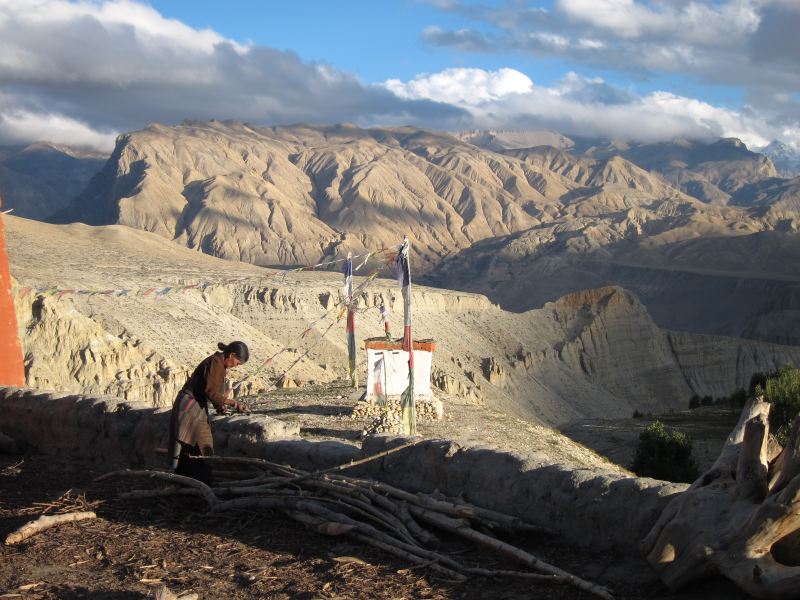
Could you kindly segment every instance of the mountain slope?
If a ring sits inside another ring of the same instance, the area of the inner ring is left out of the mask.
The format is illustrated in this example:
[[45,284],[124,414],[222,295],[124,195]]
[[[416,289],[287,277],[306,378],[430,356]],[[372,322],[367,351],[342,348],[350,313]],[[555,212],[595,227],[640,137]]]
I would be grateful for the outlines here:
[[[123,227],[57,226],[8,216],[6,226],[12,272],[18,284],[14,290],[29,385],[118,395],[164,405],[170,402],[188,371],[220,342],[241,339],[250,345],[252,358],[239,375],[263,369],[243,390],[255,393],[296,361],[290,376],[300,382],[327,382],[346,377],[347,347],[343,319],[322,339],[318,331],[307,336],[307,327],[342,299],[341,275],[328,273],[296,273],[284,278],[280,272],[224,261],[179,247],[154,234]],[[678,334],[658,328],[639,299],[623,289],[610,287],[571,294],[537,310],[520,313],[505,312],[482,296],[414,285],[413,292],[415,335],[436,339],[432,381],[442,395],[457,394],[498,410],[536,422],[559,424],[580,417],[628,417],[634,411],[657,412],[684,407],[692,393],[722,395],[748,382],[753,370],[768,370],[787,363],[800,364],[800,349],[686,333]],[[394,280],[378,279],[358,299],[357,335],[359,339],[383,334],[376,307],[386,304],[394,331],[402,330],[402,296]],[[22,286],[105,289],[173,286],[200,281],[213,283],[207,287],[163,295],[22,294]],[[264,367],[264,360],[282,348],[288,349]],[[359,351],[359,368],[364,374],[366,357]],[[698,357],[715,355],[708,367]]]
[[140,228],[217,256],[265,265],[316,262],[321,256],[394,244],[406,234],[414,240],[418,272],[427,273],[445,255],[464,249],[479,240],[514,233],[573,214],[599,213],[607,203],[625,209],[668,198],[691,205],[691,200],[658,177],[619,157],[596,161],[578,160],[554,150],[511,152],[505,155],[482,151],[446,135],[409,128],[364,130],[349,126],[257,129],[243,124],[211,122],[170,127],[155,126],[121,137],[110,162],[71,208],[58,216],[58,221],[78,220],[92,224],[118,223]]
[[[750,336],[771,341],[800,340],[800,331],[789,331],[776,338],[774,313],[755,289],[775,290],[779,297],[790,297],[794,271],[774,266],[782,261],[790,265],[800,220],[796,218],[800,194],[793,180],[776,179],[770,162],[733,139],[707,144],[677,140],[670,144],[597,144],[578,156],[547,146],[492,152],[443,134],[411,128],[361,129],[353,126],[257,128],[234,122],[209,122],[168,127],[157,125],[121,137],[110,161],[59,220],[128,225],[218,257],[263,265],[315,264],[323,259],[396,245],[407,234],[413,246],[412,272],[424,282],[483,293],[509,309],[524,310],[589,287],[619,284],[636,291],[660,325],[707,333]],[[669,168],[718,191],[714,204],[690,196],[669,180]],[[738,300],[740,308],[715,312],[714,302],[729,303]],[[741,241],[756,234],[780,232],[786,236],[763,236]],[[666,305],[666,297],[682,303],[680,309]]]
[[101,168],[108,157],[99,153],[83,151],[64,146],[45,143],[38,143],[20,148],[0,148],[0,195],[2,195],[4,210],[14,209],[14,214],[25,217],[37,219],[45,219],[66,207],[84,189],[91,179]]

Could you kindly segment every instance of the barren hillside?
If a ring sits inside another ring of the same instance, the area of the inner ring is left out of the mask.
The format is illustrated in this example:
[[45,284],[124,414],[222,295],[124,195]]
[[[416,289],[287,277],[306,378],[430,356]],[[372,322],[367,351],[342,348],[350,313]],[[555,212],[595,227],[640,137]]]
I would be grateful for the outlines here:
[[[300,384],[329,382],[344,377],[346,349],[343,320],[336,323],[342,276],[331,273],[282,273],[241,263],[228,262],[177,246],[159,236],[125,227],[57,226],[6,216],[7,233],[28,382],[32,386],[108,393],[168,405],[190,368],[223,340],[244,339],[254,355],[243,373],[259,369],[266,357],[287,348],[243,389],[254,394],[299,358],[289,376]],[[413,294],[415,335],[437,340],[432,381],[441,393],[536,422],[557,424],[581,417],[629,416],[633,411],[655,412],[684,407],[692,392],[724,394],[747,382],[753,370],[768,370],[787,363],[800,364],[800,351],[787,347],[659,330],[636,297],[620,288],[610,287],[572,294],[539,309],[515,314],[503,310],[480,295],[416,286]],[[402,312],[400,294],[394,279],[378,279],[362,291],[357,327],[358,339],[381,334],[382,327],[376,308],[382,301],[390,309],[393,328],[399,332]],[[140,294],[135,291],[200,283],[209,285],[177,292]],[[81,289],[116,292],[89,294],[68,291]],[[365,368],[363,354],[360,358],[361,379]],[[309,333],[309,325],[326,315]],[[332,323],[328,336],[320,335]]]
[[[352,126],[258,128],[235,122],[209,122],[168,127],[157,125],[121,137],[107,166],[59,220],[127,225],[215,256],[266,266],[312,264],[327,258],[389,246],[408,234],[415,250],[415,277],[425,283],[482,293],[508,309],[525,310],[590,287],[619,284],[637,293],[660,326],[794,344],[800,342],[800,332],[792,328],[776,336],[776,323],[787,316],[783,307],[794,294],[797,190],[792,181],[776,179],[769,160],[728,139],[711,145],[677,140],[670,144],[597,146],[578,156],[547,146],[493,152],[447,135],[410,128],[362,129]],[[671,173],[675,170],[718,191],[716,205],[693,197]]]

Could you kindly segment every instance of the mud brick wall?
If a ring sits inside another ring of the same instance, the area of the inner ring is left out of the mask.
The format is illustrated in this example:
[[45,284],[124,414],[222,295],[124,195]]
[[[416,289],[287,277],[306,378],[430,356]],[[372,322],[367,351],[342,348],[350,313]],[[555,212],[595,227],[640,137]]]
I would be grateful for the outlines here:
[[[556,529],[568,542],[600,550],[614,550],[633,555],[640,555],[639,544],[673,496],[687,488],[686,484],[677,484],[645,478],[627,477],[597,468],[572,469],[552,462],[547,456],[533,453],[526,455],[500,451],[494,448],[462,445],[452,440],[427,440],[417,445],[364,466],[362,473],[399,487],[428,493],[437,491],[446,496],[460,497],[474,504],[521,517],[529,522]],[[362,451],[366,456],[410,440],[401,438],[376,437],[365,440]]]
[[[630,555],[639,555],[638,545],[672,496],[685,489],[686,485],[624,476],[600,469],[571,469],[551,462],[547,456],[538,454],[520,455],[488,447],[468,446],[449,440],[426,440],[410,448],[352,469],[349,474],[372,477],[411,491],[428,492],[438,491],[447,496],[462,497],[473,504],[519,516],[530,522],[555,528],[566,541],[596,549],[614,549]],[[93,459],[101,464],[133,466],[164,466],[165,458],[155,448],[166,448],[169,410],[111,397],[90,397],[20,388],[0,388],[0,431],[45,452]],[[370,437],[361,449],[339,442],[314,442],[298,438],[298,427],[261,415],[212,418],[216,450],[220,454],[259,457],[309,470],[321,469],[380,452],[409,440],[390,436]]]

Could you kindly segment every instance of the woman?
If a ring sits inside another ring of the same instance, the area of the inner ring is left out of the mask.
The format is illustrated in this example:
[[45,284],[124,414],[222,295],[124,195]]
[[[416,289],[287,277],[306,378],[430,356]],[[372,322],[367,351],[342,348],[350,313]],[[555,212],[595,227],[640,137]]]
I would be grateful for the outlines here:
[[210,479],[210,470],[202,461],[192,460],[190,456],[206,456],[213,455],[213,441],[209,417],[209,403],[213,405],[219,413],[224,412],[226,406],[232,406],[239,412],[243,411],[243,405],[226,396],[224,386],[226,371],[247,362],[250,352],[244,342],[236,341],[227,345],[218,343],[219,351],[206,358],[199,364],[183,386],[173,405],[170,423],[170,466],[174,469],[176,474],[186,475],[206,482]]

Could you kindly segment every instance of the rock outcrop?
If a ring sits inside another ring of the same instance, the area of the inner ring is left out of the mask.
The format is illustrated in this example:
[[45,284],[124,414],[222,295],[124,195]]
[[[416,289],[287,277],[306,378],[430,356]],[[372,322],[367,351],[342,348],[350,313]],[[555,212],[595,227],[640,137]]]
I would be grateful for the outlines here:
[[[288,377],[299,384],[331,382],[346,375],[346,344],[343,319],[338,321],[342,299],[341,275],[314,272],[289,274],[225,261],[177,247],[155,235],[120,227],[55,226],[8,217],[6,221],[13,273],[17,279],[16,303],[29,384],[73,391],[89,390],[159,406],[168,405],[189,371],[222,341],[245,340],[251,348],[252,361],[230,373],[235,380],[247,377],[240,393],[258,393],[291,367]],[[413,286],[414,330],[418,335],[435,339],[434,384],[443,390],[521,418],[556,425],[578,418],[628,416],[634,411],[655,412],[684,407],[692,394],[708,389],[733,392],[752,369],[763,372],[783,363],[800,364],[795,349],[685,333],[679,338],[657,327],[640,301],[624,289],[609,287],[569,295],[536,311],[508,313],[479,295]],[[378,306],[387,306],[392,323],[400,324],[403,300],[395,281],[377,279],[358,296],[357,336],[361,339],[383,335]],[[204,280],[204,286],[167,294],[111,294],[39,293],[31,288],[152,289]],[[717,353],[707,373],[695,354],[715,345],[732,349]],[[86,271],[85,256],[96,257],[91,270]],[[363,355],[359,356],[359,369],[366,369]]]

